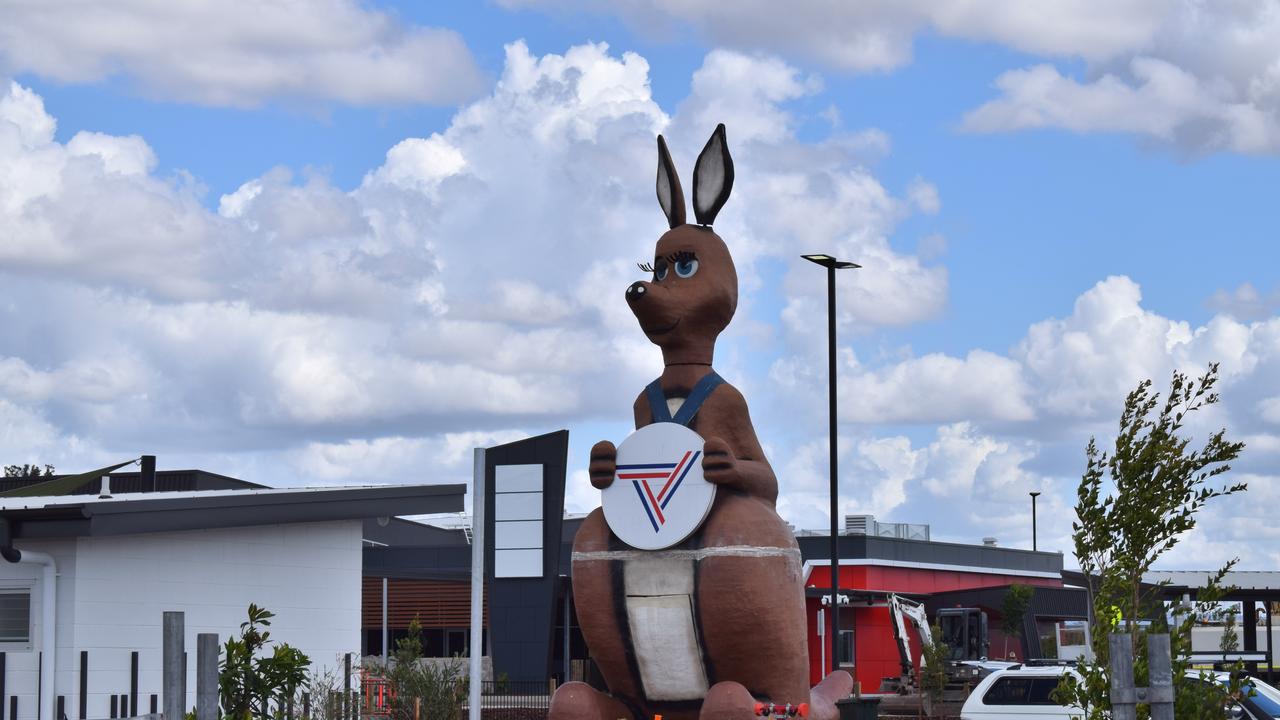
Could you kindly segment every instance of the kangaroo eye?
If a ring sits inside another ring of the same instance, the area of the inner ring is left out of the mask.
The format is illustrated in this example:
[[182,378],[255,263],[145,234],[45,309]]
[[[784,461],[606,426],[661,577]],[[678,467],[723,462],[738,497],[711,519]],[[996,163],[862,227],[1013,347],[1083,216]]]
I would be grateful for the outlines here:
[[683,259],[676,262],[674,267],[677,275],[682,278],[686,278],[690,277],[696,273],[700,264],[697,259]]
[[668,273],[669,265],[665,259],[658,259],[654,265],[654,276],[657,281],[661,281],[664,280]]

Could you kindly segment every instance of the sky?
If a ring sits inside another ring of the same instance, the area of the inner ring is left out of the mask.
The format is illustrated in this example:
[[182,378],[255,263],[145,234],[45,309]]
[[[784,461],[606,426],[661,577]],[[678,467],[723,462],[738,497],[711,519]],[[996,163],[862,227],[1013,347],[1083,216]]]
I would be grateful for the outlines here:
[[1039,491],[1038,547],[1070,554],[1071,513],[1089,439],[1111,443],[1126,392],[1148,377],[1163,391],[1175,370],[1196,374],[1219,362],[1221,402],[1188,425],[1197,442],[1221,426],[1247,446],[1228,477],[1250,487],[1203,510],[1200,525],[1159,566],[1204,569],[1238,556],[1244,569],[1273,569],[1280,561],[1277,471],[1280,448],[1280,292],[1276,229],[1280,214],[1280,6],[1266,0],[880,1],[845,3],[685,0],[509,0],[445,3],[147,0],[100,4],[0,0],[0,463],[47,463],[69,473],[154,453],[160,469],[197,468],[276,486],[469,481],[472,448],[569,428],[568,509],[584,513],[600,502],[584,473],[590,445],[629,435],[632,399],[662,368],[622,298],[666,226],[654,193],[657,134],[666,136],[687,190],[697,152],[722,121],[737,170],[733,194],[715,222],[739,268],[741,304],[716,349],[716,370],[742,391],[781,487],[779,512],[799,529],[828,527],[825,272],[798,257],[820,251],[862,264],[837,276],[840,511],[930,525],[935,540],[1031,547],[1030,491]]

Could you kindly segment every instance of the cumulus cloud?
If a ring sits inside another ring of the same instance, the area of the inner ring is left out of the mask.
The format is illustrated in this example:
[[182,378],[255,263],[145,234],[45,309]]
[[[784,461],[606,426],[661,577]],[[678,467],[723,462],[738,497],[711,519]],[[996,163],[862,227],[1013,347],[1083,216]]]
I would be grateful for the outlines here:
[[1273,153],[1280,149],[1280,124],[1273,107],[1263,107],[1256,99],[1243,96],[1217,78],[1202,78],[1166,60],[1141,56],[1132,60],[1127,72],[1119,75],[1108,73],[1087,82],[1064,76],[1055,67],[1044,65],[1004,73],[995,81],[1001,96],[966,114],[962,127],[970,131],[988,132],[1042,128],[1061,128],[1078,132],[1099,131],[1132,133],[1172,146],[1195,152],[1229,151],[1250,154]]
[[412,483],[467,482],[472,472],[473,448],[494,446],[522,439],[527,435],[514,429],[486,432],[465,432],[445,433],[427,438],[421,437],[386,436],[369,439],[355,438],[340,442],[311,442],[287,452],[287,463],[302,476],[322,484],[345,484],[377,478],[395,482]]
[[[61,143],[39,96],[15,83],[0,98],[0,267],[10,299],[0,309],[0,397],[62,436],[89,437],[96,453],[136,448],[207,459],[288,482],[308,479],[338,482],[397,472],[464,435],[475,440],[593,418],[629,418],[631,399],[661,365],[657,352],[639,333],[621,295],[665,226],[652,193],[655,134],[669,133],[686,176],[717,112],[724,111],[742,180],[718,227],[733,246],[746,286],[763,258],[791,258],[805,243],[838,241],[882,262],[888,288],[934,278],[926,303],[942,303],[945,274],[889,247],[887,236],[921,203],[893,197],[862,163],[889,150],[885,134],[869,129],[810,143],[797,139],[787,101],[820,91],[820,83],[777,60],[722,51],[710,54],[673,116],[653,102],[645,58],[594,43],[539,57],[515,42],[490,94],[464,107],[438,132],[397,142],[355,188],[338,188],[323,174],[274,168],[207,204],[196,181],[183,174],[159,177],[155,153],[142,137],[83,132]],[[795,200],[818,207],[824,194],[866,214],[775,238],[772,210]],[[872,305],[891,305],[884,289],[862,288]],[[859,318],[868,327],[889,315]],[[930,311],[899,307],[906,317]]]
[[[1247,445],[1230,478],[1251,483],[1245,498],[1215,503],[1203,513],[1203,527],[1183,542],[1197,551],[1182,549],[1167,561],[1197,568],[1242,555],[1248,568],[1265,567],[1270,558],[1245,551],[1260,536],[1249,529],[1269,526],[1270,498],[1277,485],[1273,467],[1280,441],[1280,317],[1246,322],[1221,314],[1198,326],[1161,315],[1143,306],[1141,288],[1130,277],[1105,278],[1079,295],[1070,314],[1033,323],[1023,338],[1002,355],[976,350],[962,358],[934,353],[918,357],[907,352],[864,364],[846,347],[840,350],[840,417],[842,433],[858,437],[840,457],[842,512],[870,512],[894,521],[933,522],[935,535],[973,543],[990,534],[1008,543],[1029,547],[1030,511],[1027,492],[1039,491],[1040,547],[1068,551],[1075,486],[1084,467],[1083,449],[1090,436],[1109,447],[1125,395],[1144,379],[1153,379],[1153,390],[1164,393],[1173,370],[1199,375],[1213,362],[1220,363],[1220,404],[1189,419],[1186,430],[1197,444],[1222,426]],[[784,483],[787,516],[803,527],[825,527],[825,444],[812,442],[785,449],[777,462]],[[769,374],[792,422],[817,433],[826,416],[812,413],[825,396],[825,369],[794,353],[775,362]],[[916,427],[907,434],[895,433],[904,423]]]
[[[883,522],[933,523],[934,538],[975,542],[997,530],[1010,543],[1029,539],[1029,505],[1024,501],[1027,489],[1044,489],[1041,507],[1060,510],[1071,506],[1071,488],[1027,467],[1041,448],[1033,442],[997,438],[967,421],[938,426],[931,434],[918,439],[902,435],[840,438],[840,514],[871,514]],[[799,528],[828,528],[829,506],[827,463],[828,445],[823,441],[810,441],[793,448],[785,461],[777,465],[783,493],[779,502],[780,513]],[[1060,549],[1069,530],[1049,523],[1043,539],[1052,536]]]
[[[946,212],[938,191],[923,177],[890,189],[867,164],[890,150],[888,137],[876,129],[801,140],[790,103],[822,92],[819,82],[776,58],[721,50],[709,54],[687,97],[670,114],[653,101],[645,58],[594,44],[538,57],[518,42],[508,47],[504,71],[487,96],[464,107],[440,131],[395,143],[355,188],[336,187],[325,175],[273,169],[206,205],[192,179],[156,176],[156,155],[143,138],[86,132],[59,143],[54,120],[34,93],[14,83],[0,97],[0,267],[7,292],[0,311],[0,448],[14,458],[80,464],[151,451],[268,482],[349,482],[400,476],[427,462],[465,480],[469,448],[552,427],[629,419],[631,400],[660,367],[657,351],[640,335],[621,295],[665,227],[652,193],[655,133],[667,133],[687,186],[693,161],[716,119],[728,122],[739,182],[716,227],[734,249],[744,291],[740,316],[721,346],[720,369],[758,361],[770,368],[767,382],[741,378],[766,441],[784,487],[783,514],[802,528],[820,525],[826,513],[824,420],[821,314],[826,295],[819,270],[793,261],[802,251],[832,250],[869,268],[840,276],[841,330],[865,333],[936,317],[947,305],[947,268],[890,242],[906,217]],[[936,536],[972,540],[993,532],[1016,543],[1028,538],[1027,488],[1042,489],[1042,542],[1066,549],[1071,489],[1085,438],[1113,423],[1124,393],[1140,379],[1222,361],[1224,408],[1213,420],[1245,435],[1265,459],[1280,449],[1280,318],[1221,314],[1199,326],[1150,311],[1133,279],[1114,276],[1084,290],[1067,316],[1038,322],[1010,349],[861,357],[840,349],[842,510],[936,524]],[[786,263],[773,307],[753,306],[768,269]],[[575,470],[569,494],[575,507],[593,504],[593,493]],[[1245,458],[1240,471],[1270,478],[1265,462]],[[996,513],[960,510],[970,500]]]
[[7,6],[0,28],[0,74],[30,72],[62,82],[92,82],[119,75],[150,98],[246,108],[270,101],[330,101],[354,104],[418,103],[451,104],[470,98],[481,90],[484,78],[461,37],[451,30],[405,24],[392,15],[349,0],[296,3],[215,2],[211,0],[130,0],[124,3],[98,4],[17,3]]
[[[974,132],[997,132],[1050,127],[1082,132],[1124,132],[1190,155],[1220,151],[1273,154],[1280,149],[1280,8],[1267,0],[1210,3],[1157,0],[1019,2],[1015,0],[974,0],[946,3],[906,0],[835,4],[814,0],[789,3],[785,12],[762,0],[726,4],[708,1],[674,3],[649,0],[607,4],[588,0],[503,0],[507,7],[592,10],[613,13],[655,37],[672,36],[689,27],[713,44],[742,50],[774,52],[850,72],[888,71],[910,63],[915,37],[926,34],[999,44],[1047,61],[1008,71],[996,78],[998,97],[967,114],[961,126]],[[1051,63],[1084,61],[1078,77]]]
[[1251,283],[1245,282],[1233,290],[1218,289],[1205,303],[1207,308],[1216,313],[1225,314],[1242,321],[1260,320],[1272,316],[1280,307],[1280,287],[1264,294]]
[[[851,350],[842,349],[840,363],[841,421],[861,424],[906,423],[942,423],[966,420],[1005,424],[1077,422],[1087,424],[1113,417],[1126,393],[1144,378],[1162,382],[1175,370],[1199,374],[1212,362],[1219,362],[1226,387],[1238,386],[1253,399],[1280,395],[1280,384],[1271,381],[1266,371],[1280,355],[1276,346],[1280,320],[1275,318],[1247,324],[1221,314],[1199,328],[1143,308],[1140,286],[1128,277],[1113,275],[1079,295],[1069,316],[1035,322],[1006,355],[975,349],[962,358],[940,353],[892,358],[872,363],[862,362]],[[801,404],[817,401],[814,389],[825,385],[825,368],[813,363],[818,354],[793,353],[777,359],[771,367],[770,378]],[[1276,417],[1266,400],[1232,403],[1233,411],[1248,417],[1250,425]]]
[[889,70],[910,61],[914,36],[929,30],[945,36],[1003,43],[1026,52],[1104,58],[1150,42],[1159,27],[1161,17],[1174,3],[1163,0],[1142,0],[1070,2],[1066,0],[1029,4],[1012,0],[983,0],[955,3],[937,3],[926,0],[898,0],[837,4],[813,0],[790,3],[784,13],[765,0],[749,0],[728,5],[707,0],[677,3],[643,0],[619,4],[598,3],[593,0],[502,0],[503,6],[586,9],[616,13],[641,30],[660,36],[676,25],[691,26],[713,43],[744,49],[763,50],[809,58],[837,68],[856,71]]
[[996,81],[999,96],[965,116],[964,127],[983,132],[1055,127],[1080,132],[1100,131],[1129,133],[1188,154],[1224,151],[1253,154],[1275,154],[1280,148],[1280,11],[1273,3],[1252,0],[1233,3],[1157,3],[1150,8],[1151,29],[1141,42],[1132,43],[1108,57],[1090,57],[1086,71],[1079,77],[1064,75],[1060,69],[1045,64],[1004,73]]

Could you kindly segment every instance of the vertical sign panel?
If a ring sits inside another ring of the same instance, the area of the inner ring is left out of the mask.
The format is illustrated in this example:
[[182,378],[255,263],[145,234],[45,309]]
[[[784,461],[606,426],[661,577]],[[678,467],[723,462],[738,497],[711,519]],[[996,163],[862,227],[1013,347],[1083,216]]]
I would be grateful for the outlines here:
[[539,577],[543,576],[543,478],[544,466],[540,464],[495,465],[494,472],[494,578]]

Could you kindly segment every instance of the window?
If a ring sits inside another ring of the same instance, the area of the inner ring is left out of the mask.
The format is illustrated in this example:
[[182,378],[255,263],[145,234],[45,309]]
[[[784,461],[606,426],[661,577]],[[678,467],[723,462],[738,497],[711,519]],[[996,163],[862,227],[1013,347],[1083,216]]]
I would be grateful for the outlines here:
[[838,641],[836,651],[837,666],[852,666],[854,663],[854,631],[841,629],[838,633]]
[[446,631],[446,656],[460,656],[465,657],[469,656],[469,638],[470,634],[469,630],[457,629],[450,629]]
[[1011,676],[997,679],[983,697],[983,705],[1058,705],[1050,698],[1050,694],[1058,686],[1059,676],[1044,677],[1018,676]]
[[1031,677],[1004,677],[996,680],[983,697],[983,705],[1026,705],[1031,683]]
[[1057,688],[1060,679],[1057,677],[1040,677],[1033,679],[1028,698],[1028,704],[1033,705],[1059,705],[1051,699],[1051,693]]
[[16,643],[24,645],[29,645],[31,641],[31,619],[30,615],[31,597],[31,588],[10,588],[0,588],[0,643]]

